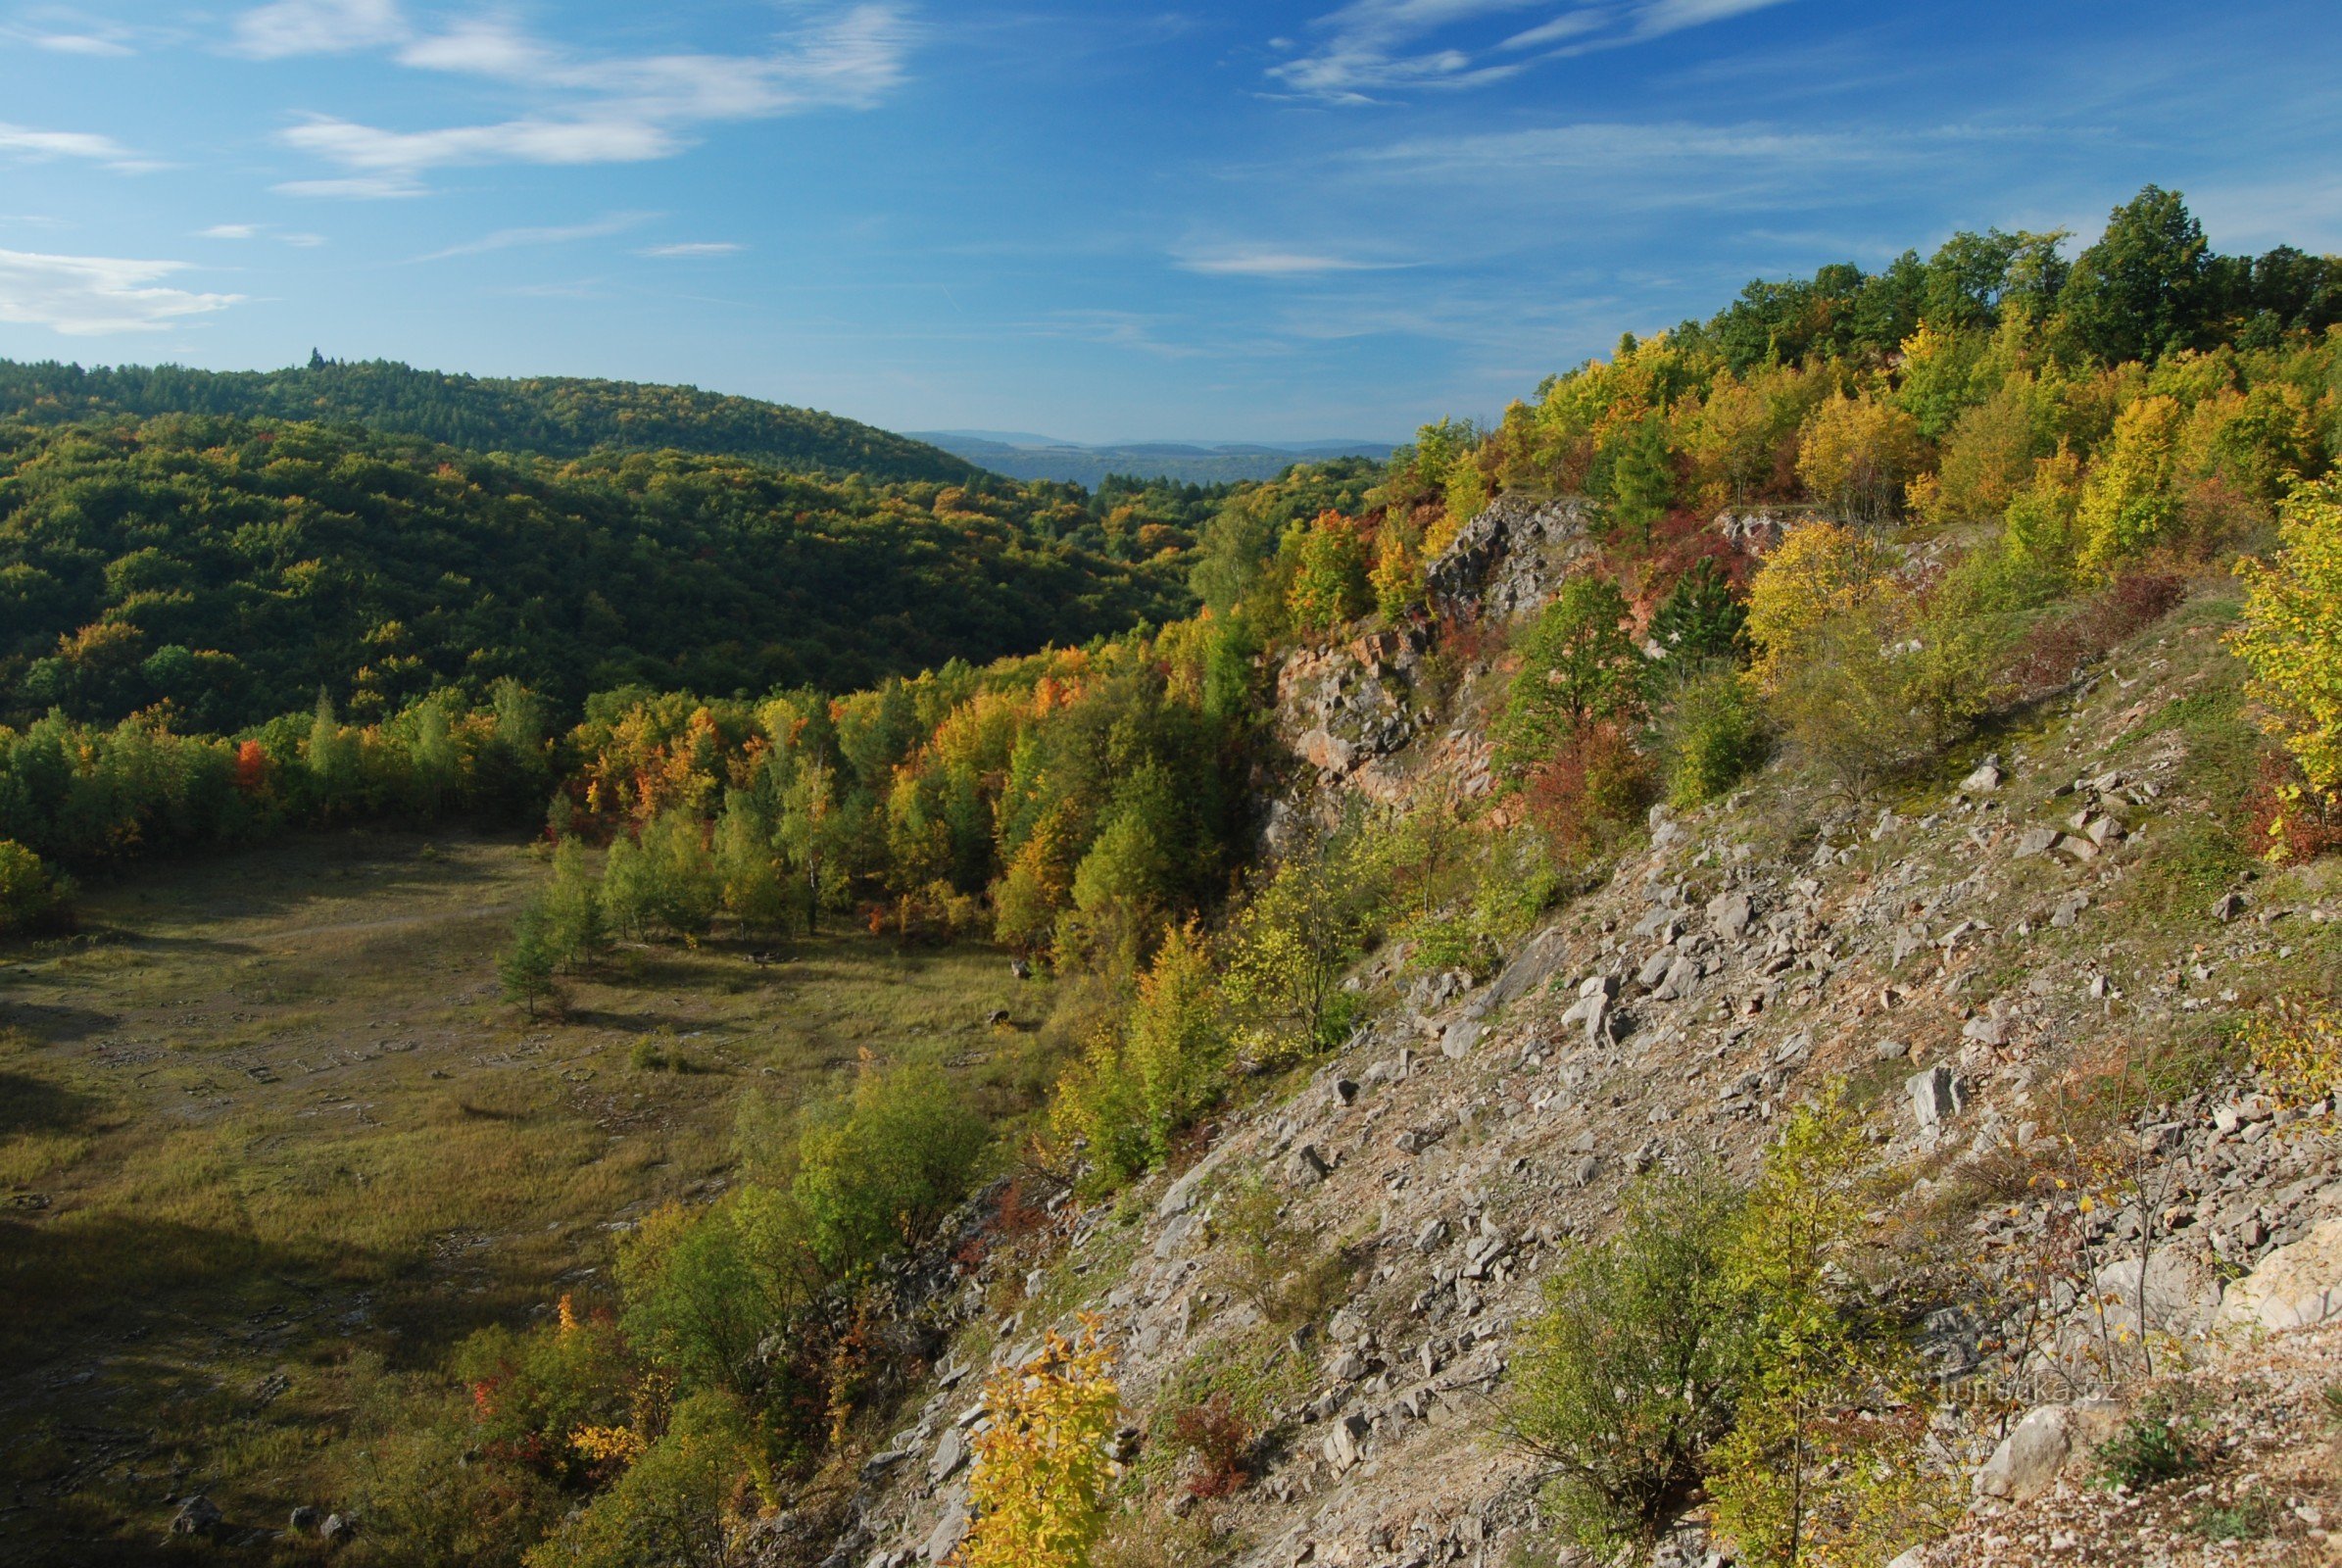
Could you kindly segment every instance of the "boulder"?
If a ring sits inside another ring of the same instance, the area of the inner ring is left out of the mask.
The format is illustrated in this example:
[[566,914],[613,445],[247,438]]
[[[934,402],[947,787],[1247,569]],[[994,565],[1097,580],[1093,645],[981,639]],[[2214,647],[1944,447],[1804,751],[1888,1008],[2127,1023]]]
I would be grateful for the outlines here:
[[969,1446],[965,1433],[956,1425],[945,1432],[929,1461],[927,1472],[930,1485],[939,1485],[948,1480],[966,1464],[969,1456]]
[[1737,936],[1747,929],[1753,917],[1753,907],[1746,894],[1733,892],[1719,895],[1708,903],[1705,909],[1708,920],[1719,934],[1728,937]]
[[969,1521],[968,1510],[964,1498],[954,1497],[950,1503],[924,1544],[924,1554],[929,1562],[940,1564],[951,1556],[967,1534]]
[[1303,1145],[1293,1151],[1287,1160],[1285,1174],[1289,1184],[1300,1187],[1314,1186],[1324,1181],[1331,1172],[1332,1167],[1315,1145]]
[[199,1494],[183,1498],[169,1524],[170,1533],[175,1536],[205,1537],[214,1534],[222,1523],[223,1515],[218,1506],[206,1495]]
[[[2167,1245],[2149,1253],[2144,1270],[2145,1327],[2152,1335],[2198,1336],[2212,1324],[2222,1303],[2222,1288],[2216,1262],[2199,1243]],[[2135,1255],[2102,1265],[2094,1278],[2095,1290],[2116,1326],[2136,1330],[2143,1280],[2140,1259]]]
[[1937,1065],[1915,1074],[1907,1080],[1906,1086],[1920,1132],[1931,1135],[1965,1106],[1965,1095],[1956,1077],[1948,1067]]
[[2251,1273],[2229,1285],[2213,1319],[2215,1330],[2232,1332],[2274,1332],[2316,1325],[2342,1317],[2342,1217],[2320,1222],[2301,1239],[2269,1253]]
[[1363,1416],[1353,1413],[1343,1417],[1333,1425],[1322,1445],[1321,1451],[1328,1463],[1339,1473],[1354,1467],[1362,1457],[1361,1444],[1371,1430],[1370,1424]]
[[2054,1404],[2034,1408],[2009,1433],[1974,1480],[1976,1494],[2022,1502],[2049,1489],[2072,1460],[2083,1456],[2113,1436],[2122,1408],[2114,1400],[2092,1399],[2070,1405]]

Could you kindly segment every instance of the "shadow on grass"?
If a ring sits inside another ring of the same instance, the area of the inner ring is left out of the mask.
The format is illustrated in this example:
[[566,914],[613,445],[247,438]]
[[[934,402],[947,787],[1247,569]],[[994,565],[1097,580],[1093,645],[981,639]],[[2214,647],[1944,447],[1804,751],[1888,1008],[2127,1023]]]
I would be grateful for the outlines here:
[[0,1137],[77,1131],[92,1123],[104,1104],[98,1098],[48,1081],[19,1073],[0,1071]]
[[115,1015],[71,1004],[29,1002],[20,999],[0,1000],[0,1026],[13,1027],[50,1043],[75,1043],[119,1027],[122,1020]]

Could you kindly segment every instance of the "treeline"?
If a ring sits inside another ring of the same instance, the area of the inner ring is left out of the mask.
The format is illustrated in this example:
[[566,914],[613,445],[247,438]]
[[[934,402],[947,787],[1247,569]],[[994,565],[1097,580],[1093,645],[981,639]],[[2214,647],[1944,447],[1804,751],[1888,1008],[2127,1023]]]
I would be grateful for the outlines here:
[[1144,533],[1131,500],[1095,518],[1084,496],[991,481],[964,486],[830,481],[716,457],[602,454],[562,464],[463,452],[408,438],[209,416],[102,424],[0,425],[0,720],[20,724],[52,710],[98,723],[163,706],[180,731],[228,732],[308,707],[321,688],[348,713],[370,721],[441,692],[478,703],[498,678],[516,678],[572,711],[591,691],[634,683],[731,694],[808,684],[842,692],[960,657],[981,662],[1053,642],[1078,643],[1185,609],[1176,559],[1184,534],[1154,540],[1172,561],[1132,567],[1073,542],[1109,524]]
[[573,458],[601,449],[634,451],[669,450],[738,459],[836,479],[858,473],[876,482],[968,483],[984,470],[933,446],[833,415],[686,387],[578,378],[495,379],[418,369],[396,362],[337,362],[314,356],[309,366],[269,371],[219,372],[172,366],[113,368],[0,362],[0,413],[37,423],[79,423],[104,415],[202,415],[354,425],[470,450]]
[[1392,497],[1467,515],[1503,489],[1586,494],[1603,502],[1613,530],[1639,549],[1672,511],[1797,502],[1872,523],[1910,516],[1932,524],[1999,520],[2015,503],[2033,513],[2070,511],[2087,466],[2101,468],[2100,495],[2073,547],[2097,553],[2265,519],[2289,481],[2326,468],[2338,446],[2342,262],[2282,248],[2257,258],[2216,256],[2178,195],[2150,186],[2113,214],[2103,236],[2066,263],[2057,234],[1958,233],[1925,262],[1909,253],[1878,274],[1833,266],[1805,280],[1754,284],[1718,316],[1641,342],[1628,335],[1614,356],[1549,379],[1488,432],[1443,420],[1395,460]]

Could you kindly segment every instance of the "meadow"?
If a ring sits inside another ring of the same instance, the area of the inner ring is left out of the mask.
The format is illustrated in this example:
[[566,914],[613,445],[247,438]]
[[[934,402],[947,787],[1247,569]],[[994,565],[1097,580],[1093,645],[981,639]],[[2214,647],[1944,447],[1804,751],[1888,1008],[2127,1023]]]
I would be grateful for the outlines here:
[[433,1380],[452,1344],[484,1322],[525,1322],[566,1292],[584,1305],[601,1299],[616,1235],[659,1203],[712,1197],[800,1105],[837,1092],[863,1061],[940,1063],[996,1109],[1027,1100],[1044,1076],[1032,1028],[1047,1007],[1046,981],[1018,982],[996,949],[912,947],[861,933],[829,933],[769,951],[712,938],[691,946],[623,946],[600,976],[565,982],[566,1013],[532,1020],[500,999],[494,965],[514,914],[547,874],[536,848],[489,839],[370,832],[304,837],[251,853],[158,865],[84,891],[76,935],[0,947],[0,1562],[146,1560],[181,1495],[201,1491],[226,1511],[228,1550],[251,1560],[304,1560],[313,1544],[266,1541],[300,1503],[331,1509],[365,1468],[364,1436]]

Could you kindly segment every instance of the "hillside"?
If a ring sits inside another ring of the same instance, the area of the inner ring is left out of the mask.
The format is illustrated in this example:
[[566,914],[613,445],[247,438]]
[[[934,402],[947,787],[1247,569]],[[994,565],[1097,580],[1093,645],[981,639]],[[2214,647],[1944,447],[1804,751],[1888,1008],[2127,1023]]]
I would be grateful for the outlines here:
[[809,684],[839,692],[958,659],[978,661],[1110,633],[1185,608],[1177,570],[1112,562],[1059,536],[1097,533],[1078,499],[1006,484],[868,486],[709,456],[604,453],[565,462],[499,457],[349,428],[206,415],[94,424],[0,422],[0,721],[22,723],[52,709],[101,723],[167,700],[185,729],[226,732],[312,705],[320,690],[362,716],[384,716],[432,692],[478,700],[498,677],[513,677],[571,710],[591,692],[632,683],[726,692]]
[[858,473],[874,481],[964,483],[974,476],[974,466],[929,445],[833,415],[686,387],[562,377],[501,379],[432,371],[386,361],[344,363],[315,359],[310,366],[268,371],[211,372],[174,366],[106,367],[0,362],[0,415],[45,423],[71,422],[113,412],[146,417],[177,414],[345,423],[465,449],[573,458],[601,448],[637,453],[663,449],[750,461],[797,472],[839,477]]
[[1206,485],[1272,478],[1294,466],[1355,455],[1382,462],[1393,451],[1390,442],[1320,442],[1292,447],[1150,442],[1096,445],[1060,441],[1042,436],[999,432],[936,431],[914,433],[914,439],[926,441],[994,472],[1019,478],[1075,483],[1094,489],[1117,475]]
[[[312,560],[360,559],[424,614],[469,570],[517,575],[532,637],[546,548],[612,492],[639,509],[593,561],[684,623],[789,587],[865,526],[931,596],[995,602],[952,539],[1042,552],[1078,584],[1193,592],[1195,614],[844,691],[725,686],[670,659],[557,716],[513,682],[438,695],[388,619],[330,649],[363,693],[231,735],[46,717],[0,735],[0,1267],[32,1310],[0,1400],[1,1561],[137,1559],[158,1536],[222,1563],[711,1568],[1949,1568],[1963,1562],[2287,1564],[2331,1556],[2342,1235],[2342,264],[2212,255],[2177,196],[2149,186],[2071,260],[2053,235],[1957,234],[1928,258],[1752,286],[1722,313],[1547,378],[1489,429],[1441,419],[1381,466],[1343,459],[1241,487],[837,484],[682,453],[509,461],[317,426],[190,418],[18,430],[25,589],[103,592],[105,616],[24,670],[86,665],[185,609],[300,643],[282,608],[341,582]],[[781,517],[818,494],[839,514],[790,574],[754,579]],[[363,548],[424,519],[428,582]],[[520,542],[475,569],[461,539],[493,523]],[[600,619],[560,647],[590,662],[612,637]],[[847,622],[889,612],[829,578]],[[433,621],[435,648],[500,644]]]

